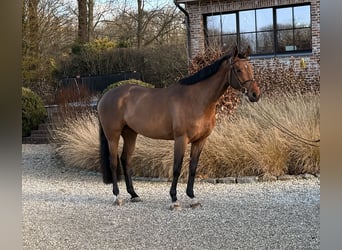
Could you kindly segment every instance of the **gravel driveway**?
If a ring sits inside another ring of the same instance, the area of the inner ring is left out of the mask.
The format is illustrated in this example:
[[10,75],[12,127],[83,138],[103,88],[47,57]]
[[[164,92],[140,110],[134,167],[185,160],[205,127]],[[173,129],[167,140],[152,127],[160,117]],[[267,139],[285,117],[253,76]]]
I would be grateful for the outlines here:
[[180,211],[170,211],[169,182],[152,182],[134,181],[135,189],[144,202],[130,203],[123,181],[119,185],[125,204],[120,207],[112,205],[111,186],[103,185],[101,176],[94,172],[77,170],[65,167],[53,156],[51,145],[22,145],[22,175],[23,249],[30,249],[319,249],[320,245],[319,231],[320,195],[320,179],[269,182],[248,184],[215,184],[195,182],[195,191],[203,206],[194,210],[190,208],[185,193],[186,184],[180,183],[178,187],[179,198],[185,208]]

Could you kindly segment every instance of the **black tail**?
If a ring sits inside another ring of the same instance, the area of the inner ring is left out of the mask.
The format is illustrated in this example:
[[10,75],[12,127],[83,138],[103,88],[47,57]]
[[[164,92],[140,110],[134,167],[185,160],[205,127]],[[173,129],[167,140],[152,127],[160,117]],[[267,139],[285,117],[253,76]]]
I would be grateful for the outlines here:
[[[101,169],[103,176],[103,181],[105,184],[109,184],[113,183],[113,178],[110,163],[110,153],[108,143],[108,141],[104,133],[101,123],[99,121],[100,139],[100,159]],[[122,173],[121,171],[121,167],[120,163],[119,156],[117,156],[117,181],[120,181]]]

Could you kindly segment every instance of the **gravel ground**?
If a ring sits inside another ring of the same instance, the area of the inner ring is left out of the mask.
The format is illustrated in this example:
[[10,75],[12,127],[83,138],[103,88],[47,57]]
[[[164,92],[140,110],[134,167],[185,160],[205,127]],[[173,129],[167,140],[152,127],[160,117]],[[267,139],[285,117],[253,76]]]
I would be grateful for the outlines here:
[[124,203],[121,207],[113,205],[111,187],[103,184],[100,174],[94,172],[78,170],[65,167],[53,155],[51,145],[22,145],[22,175],[23,249],[30,249],[320,249],[319,231],[320,195],[320,179],[283,181],[247,184],[225,184],[195,183],[195,191],[203,206],[197,209],[191,209],[185,193],[186,184],[180,183],[178,187],[178,196],[184,208],[180,211],[170,211],[169,182],[152,182],[134,181],[135,188],[143,201],[138,203],[131,203],[123,182],[119,185]]

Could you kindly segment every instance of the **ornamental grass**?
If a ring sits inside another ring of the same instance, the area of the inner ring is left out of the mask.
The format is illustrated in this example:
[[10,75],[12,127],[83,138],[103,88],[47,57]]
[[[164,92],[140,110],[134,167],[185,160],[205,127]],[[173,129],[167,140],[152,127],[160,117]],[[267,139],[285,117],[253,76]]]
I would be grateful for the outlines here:
[[[262,98],[259,103],[250,103],[243,99],[233,115],[221,118],[205,144],[197,170],[197,178],[216,178],[232,176],[261,176],[266,174],[276,176],[287,174],[320,173],[320,150],[319,143],[306,144],[284,133],[275,126],[279,123],[298,136],[308,139],[316,139],[320,137],[320,112],[319,95],[315,92],[308,92],[304,94],[300,93],[285,94],[276,97],[272,96]],[[95,112],[87,111],[79,115],[77,119],[71,117],[64,121],[63,126],[57,126],[52,129],[57,154],[63,159],[65,165],[90,170],[99,170],[99,143],[98,120]],[[173,154],[173,141],[159,140],[150,139],[139,135],[137,141],[132,163],[133,171],[135,176],[167,178],[172,178]],[[188,173],[190,144],[186,152],[180,178],[186,178]],[[273,122],[265,117],[265,113],[278,123]],[[120,144],[120,153],[122,146],[122,138]]]

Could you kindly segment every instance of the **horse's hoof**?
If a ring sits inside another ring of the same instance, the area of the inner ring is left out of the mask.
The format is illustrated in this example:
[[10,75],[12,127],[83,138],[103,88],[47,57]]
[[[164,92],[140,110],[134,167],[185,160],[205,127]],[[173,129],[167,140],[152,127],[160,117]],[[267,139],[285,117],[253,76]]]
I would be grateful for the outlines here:
[[114,205],[118,206],[122,206],[123,204],[123,200],[119,199],[118,198],[115,202],[114,200]]
[[133,197],[131,198],[131,202],[141,202],[142,200],[138,195],[137,197]]
[[115,199],[113,204],[118,206],[122,206],[123,204],[123,199],[116,197],[114,197]]
[[118,206],[122,206],[123,204],[123,200],[121,199],[115,199],[117,200],[113,203]]
[[197,208],[202,207],[201,203],[195,198],[193,198],[190,204],[190,208],[194,209]]
[[197,208],[202,207],[201,203],[197,202],[196,203],[190,204],[190,206],[192,209],[196,209]]
[[170,210],[177,210],[178,211],[182,209],[180,204],[177,200],[176,202],[173,202],[170,206]]

